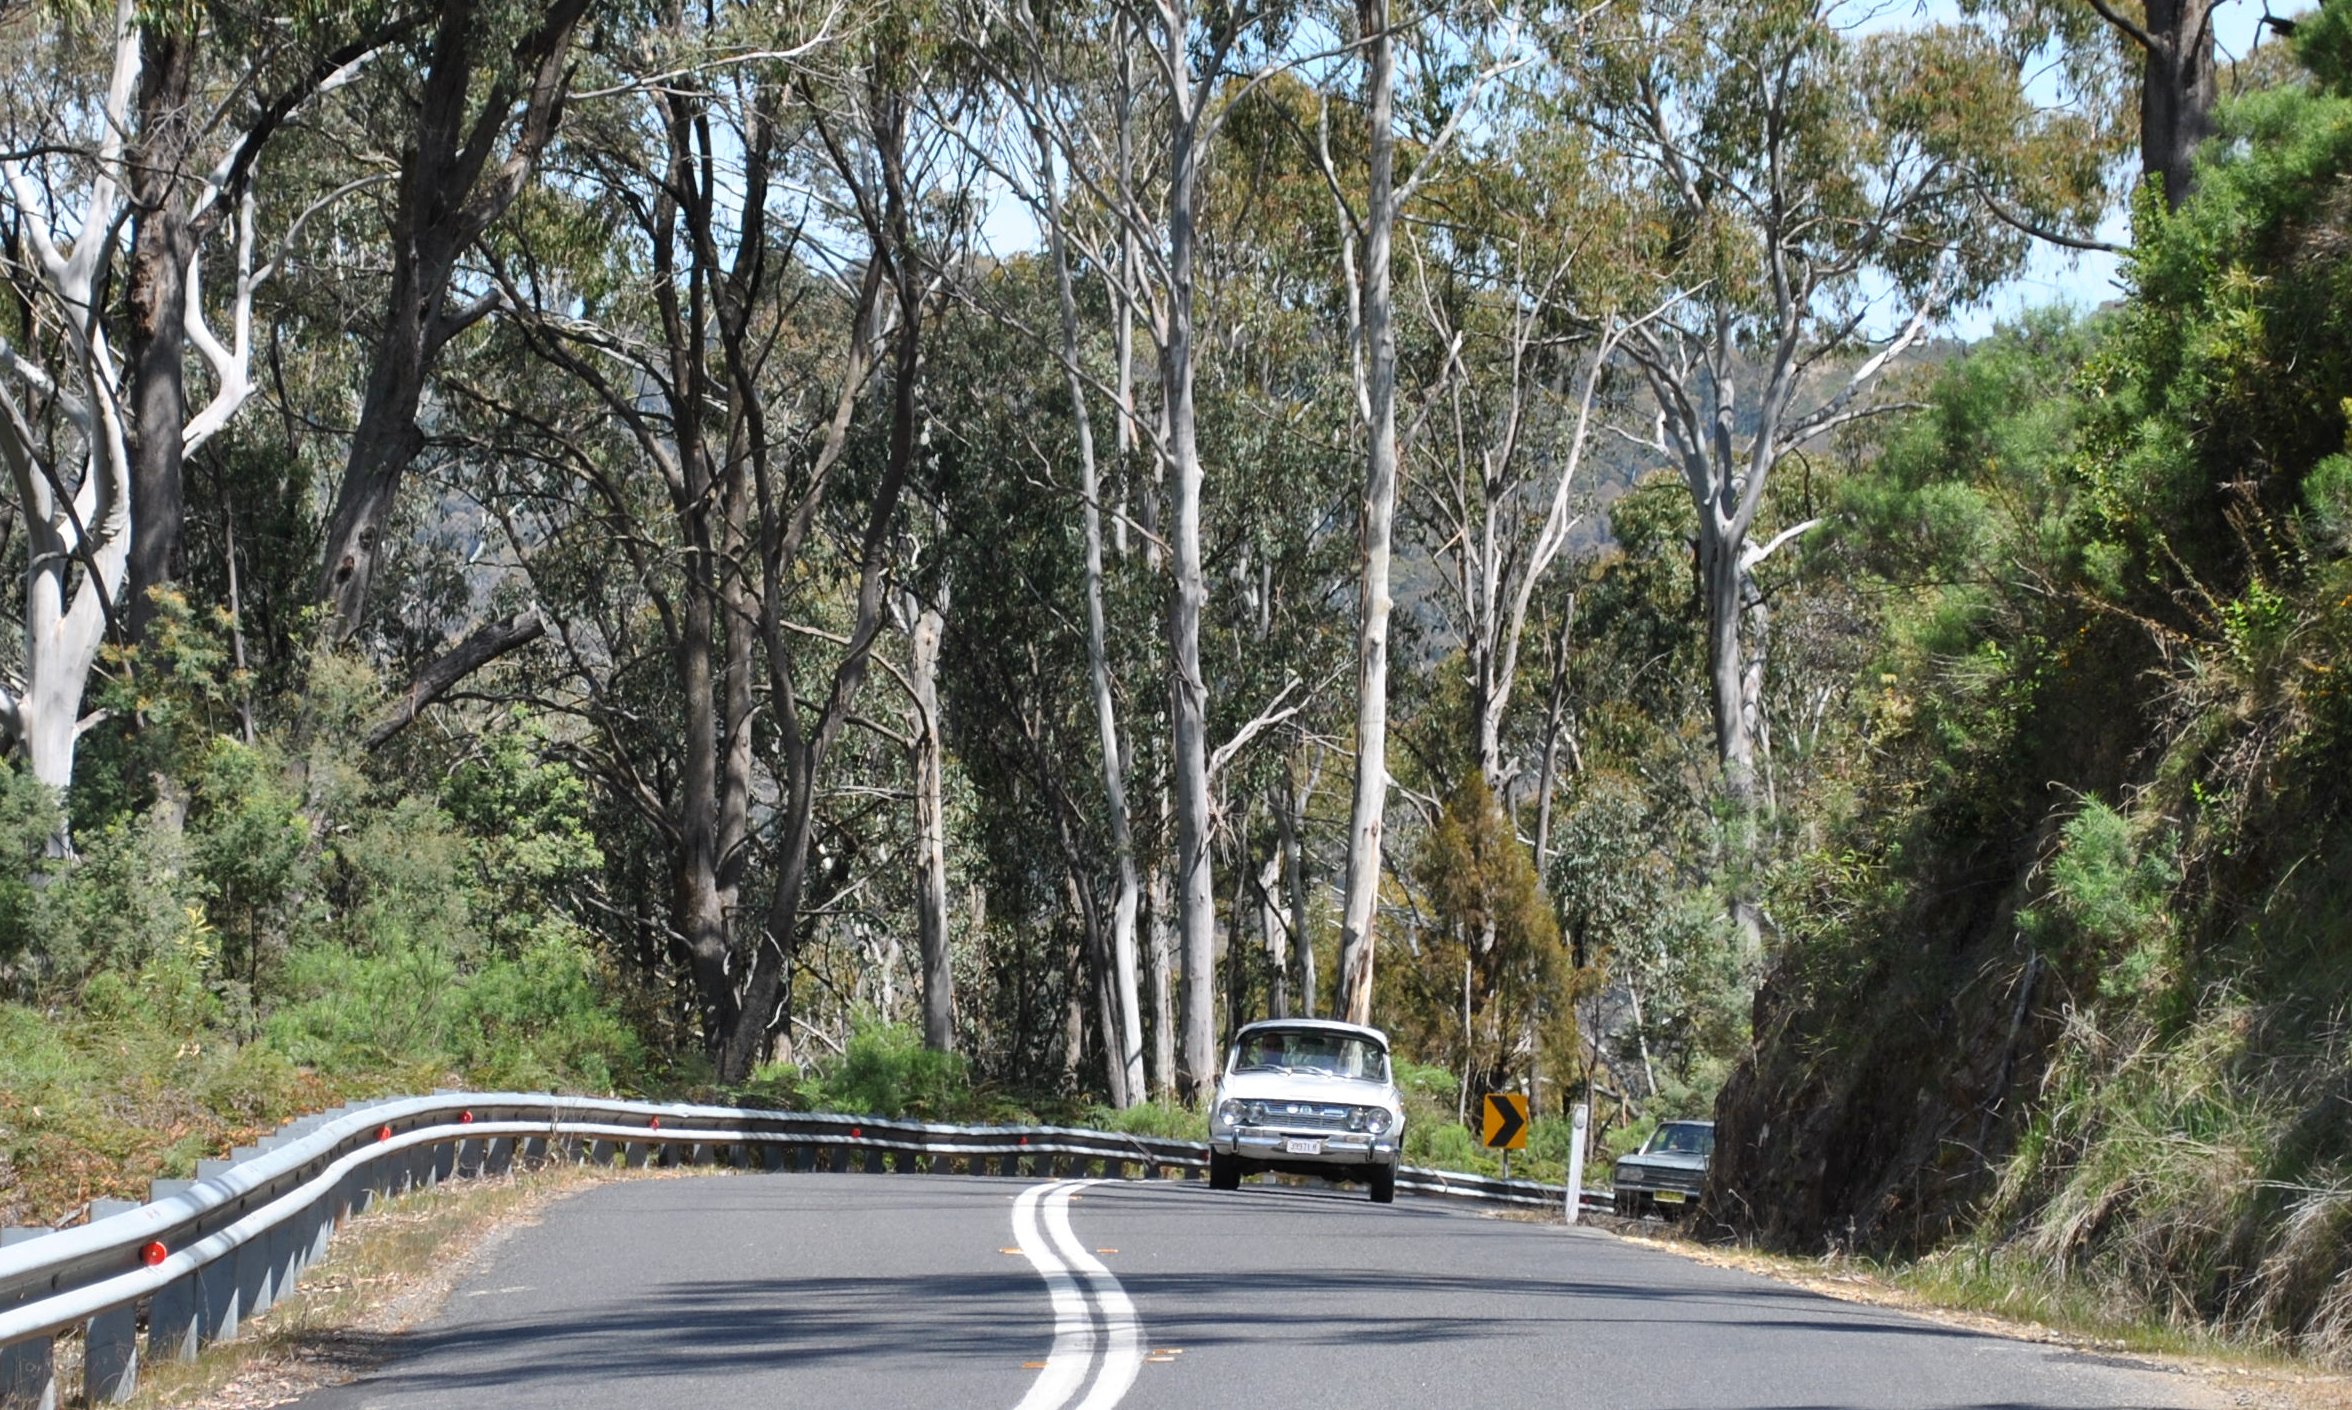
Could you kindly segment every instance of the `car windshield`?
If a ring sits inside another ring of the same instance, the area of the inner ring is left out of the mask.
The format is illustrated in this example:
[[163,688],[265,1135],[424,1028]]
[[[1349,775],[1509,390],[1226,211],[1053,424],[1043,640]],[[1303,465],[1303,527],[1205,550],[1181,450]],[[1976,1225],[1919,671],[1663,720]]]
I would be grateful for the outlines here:
[[1658,1128],[1644,1148],[1645,1153],[1667,1152],[1710,1156],[1714,1145],[1714,1131],[1710,1125],[1695,1123],[1668,1123]]
[[1375,1081],[1388,1080],[1387,1052],[1377,1044],[1361,1037],[1321,1030],[1293,1029],[1265,1029],[1252,1031],[1242,1038],[1233,1057],[1232,1070],[1238,1072],[1257,1070],[1316,1074]]

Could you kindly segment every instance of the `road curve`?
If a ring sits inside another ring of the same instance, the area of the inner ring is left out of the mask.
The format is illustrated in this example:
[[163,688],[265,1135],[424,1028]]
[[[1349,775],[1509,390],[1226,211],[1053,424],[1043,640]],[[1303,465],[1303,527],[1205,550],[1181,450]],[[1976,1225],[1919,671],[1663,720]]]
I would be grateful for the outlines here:
[[561,1203],[497,1251],[377,1373],[300,1401],[309,1410],[414,1410],[467,1403],[608,1410],[652,1404],[982,1410],[1187,1410],[1222,1404],[1393,1410],[1442,1404],[1674,1410],[2199,1410],[2221,1403],[2194,1381],[2153,1366],[2012,1341],[1826,1298],[1624,1242],[1600,1231],[1515,1222],[1407,1196],[1391,1207],[1325,1188],[1250,1188],[1224,1195],[1193,1185],[803,1175],[619,1181]]

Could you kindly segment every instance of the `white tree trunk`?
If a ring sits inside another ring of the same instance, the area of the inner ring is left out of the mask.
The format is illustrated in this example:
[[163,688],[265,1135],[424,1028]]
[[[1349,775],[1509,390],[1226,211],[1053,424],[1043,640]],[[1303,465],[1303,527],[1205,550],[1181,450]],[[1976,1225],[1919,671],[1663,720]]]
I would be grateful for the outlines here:
[[[1141,1099],[1145,1091],[1144,1038],[1138,988],[1138,928],[1141,888],[1134,848],[1122,746],[1109,667],[1104,589],[1104,552],[1099,469],[1079,354],[1078,321],[1059,191],[1050,147],[1042,130],[1036,133],[1061,327],[1061,354],[1067,390],[1071,399],[1080,465],[1089,669],[1116,876],[1111,939],[1118,1032],[1104,1034],[1105,1045],[1116,1045],[1116,1061],[1124,1077],[1119,1089],[1125,1105]],[[1123,441],[1128,418],[1122,413],[1120,421]]]
[[948,895],[945,843],[943,745],[936,675],[945,620],[939,604],[923,604],[914,615],[910,633],[909,676],[916,706],[915,777],[918,865],[918,933],[922,975],[921,996],[925,1047],[942,1052],[955,1050],[953,977],[949,950]]
[[1391,550],[1396,490],[1395,351],[1390,276],[1392,230],[1394,221],[1392,103],[1394,55],[1386,0],[1358,0],[1359,26],[1368,45],[1369,187],[1361,270],[1361,327],[1364,398],[1369,444],[1362,518],[1364,560],[1359,593],[1358,684],[1355,767],[1342,912],[1339,1013],[1347,1022],[1371,1023],[1376,923],[1386,796],[1387,693]]
[[[0,692],[0,727],[23,746],[34,777],[63,795],[72,785],[84,697],[95,659],[123,596],[133,547],[133,438],[173,441],[189,452],[229,422],[250,394],[250,309],[255,286],[276,270],[276,261],[255,272],[250,187],[238,188],[230,345],[208,328],[202,301],[201,250],[176,275],[177,305],[158,314],[178,322],[218,383],[212,400],[188,420],[135,426],[123,418],[134,402],[106,323],[116,310],[100,296],[126,227],[125,152],[132,133],[132,102],[143,61],[137,0],[116,0],[112,29],[112,63],[105,99],[90,132],[76,144],[91,156],[91,176],[76,202],[70,177],[38,151],[0,158],[0,197],[23,249],[25,278],[9,292],[64,332],[60,367],[42,368],[0,339],[0,451],[27,527],[22,697]],[[243,182],[252,134],[223,125],[224,154],[209,176],[192,184],[191,222],[214,216],[235,171]],[[46,437],[25,413],[26,405],[53,410],[68,424],[65,434]],[[325,76],[302,100],[339,87],[365,62],[362,57]],[[289,243],[311,214],[354,188],[347,184],[295,218],[284,237]],[[44,444],[74,445],[71,465],[42,460]],[[180,398],[162,398],[166,416],[186,415]],[[51,848],[70,850],[62,827]]]

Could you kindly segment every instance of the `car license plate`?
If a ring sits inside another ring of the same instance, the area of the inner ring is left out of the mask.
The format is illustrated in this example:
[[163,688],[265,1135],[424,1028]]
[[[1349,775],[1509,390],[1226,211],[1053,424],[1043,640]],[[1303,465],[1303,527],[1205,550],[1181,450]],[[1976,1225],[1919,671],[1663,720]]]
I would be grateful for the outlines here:
[[1686,1197],[1683,1192],[1675,1191],[1659,1191],[1654,1194],[1655,1201],[1664,1204],[1680,1204],[1685,1202]]
[[1323,1151],[1324,1142],[1320,1139],[1289,1138],[1284,1141],[1284,1152],[1293,1155],[1320,1155]]

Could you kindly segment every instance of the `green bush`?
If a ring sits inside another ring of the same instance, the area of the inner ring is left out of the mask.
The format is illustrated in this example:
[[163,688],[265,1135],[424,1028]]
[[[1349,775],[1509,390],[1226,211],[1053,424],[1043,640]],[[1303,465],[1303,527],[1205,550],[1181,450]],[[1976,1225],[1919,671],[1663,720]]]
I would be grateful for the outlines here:
[[582,936],[558,930],[534,938],[513,958],[494,958],[461,985],[451,999],[447,1029],[455,1061],[479,1084],[520,1090],[582,1085],[607,1092],[633,1079],[642,1068],[643,1044],[607,998],[608,986]]
[[1205,1141],[1207,1137],[1207,1114],[1173,1101],[1148,1101],[1120,1110],[1104,1106],[1091,1107],[1084,1115],[1084,1124],[1089,1128],[1155,1139],[1191,1141]]
[[948,1119],[970,1110],[975,1103],[967,1065],[961,1054],[937,1052],[924,1047],[919,1033],[909,1026],[888,1024],[868,1014],[853,1020],[852,1032],[842,1054],[809,1078],[803,1092],[810,1108],[887,1117]]

